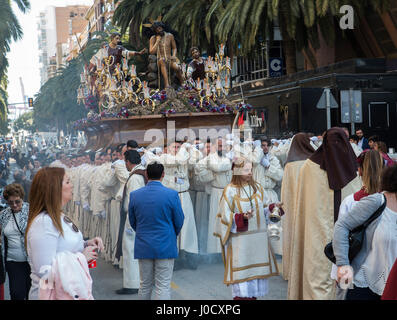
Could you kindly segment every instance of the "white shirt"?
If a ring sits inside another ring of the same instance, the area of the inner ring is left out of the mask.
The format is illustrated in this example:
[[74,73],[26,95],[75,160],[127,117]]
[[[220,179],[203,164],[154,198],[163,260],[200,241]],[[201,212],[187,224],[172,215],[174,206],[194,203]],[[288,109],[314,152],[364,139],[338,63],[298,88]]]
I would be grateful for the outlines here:
[[[28,260],[25,254],[23,246],[24,246],[23,237],[19,231],[14,219],[12,216],[4,229],[4,234],[8,242],[7,261],[24,262]],[[20,213],[21,212],[16,213],[16,218]]]
[[397,213],[386,207],[381,216],[381,219],[374,233],[374,236],[372,242],[372,247],[367,257],[357,273],[356,272],[355,277],[353,280],[355,286],[363,288],[369,287],[373,292],[379,295],[382,295],[388,276],[393,265],[397,258]]
[[72,229],[72,224],[64,222],[62,214],[61,220],[64,236],[55,228],[49,215],[42,211],[34,220],[28,232],[27,239],[27,245],[28,259],[31,269],[32,286],[29,295],[29,300],[34,300],[38,299],[39,281],[51,268],[54,259],[58,253],[68,251],[74,253],[79,252],[83,252],[84,248],[84,242],[82,233],[80,231],[76,232]]

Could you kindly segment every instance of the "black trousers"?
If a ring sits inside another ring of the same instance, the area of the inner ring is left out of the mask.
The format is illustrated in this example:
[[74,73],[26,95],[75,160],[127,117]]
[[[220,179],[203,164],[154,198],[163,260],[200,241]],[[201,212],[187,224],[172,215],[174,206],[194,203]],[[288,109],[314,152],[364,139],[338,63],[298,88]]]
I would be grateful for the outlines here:
[[345,300],[380,300],[381,298],[382,297],[378,295],[372,291],[368,288],[362,288],[354,286],[354,288],[348,290]]
[[28,300],[29,291],[31,286],[31,280],[30,276],[31,272],[30,266],[28,262],[22,262],[6,261],[5,265],[9,280],[9,285],[11,300]]

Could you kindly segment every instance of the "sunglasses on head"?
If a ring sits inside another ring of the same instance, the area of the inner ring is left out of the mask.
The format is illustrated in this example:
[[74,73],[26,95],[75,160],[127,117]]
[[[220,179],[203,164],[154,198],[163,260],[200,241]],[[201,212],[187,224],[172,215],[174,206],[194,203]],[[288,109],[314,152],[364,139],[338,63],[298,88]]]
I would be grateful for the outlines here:
[[80,231],[79,230],[78,228],[69,217],[65,216],[64,217],[64,222],[68,223],[72,223],[72,229],[76,232]]
[[19,205],[20,204],[22,200],[8,200],[8,204],[11,205]]

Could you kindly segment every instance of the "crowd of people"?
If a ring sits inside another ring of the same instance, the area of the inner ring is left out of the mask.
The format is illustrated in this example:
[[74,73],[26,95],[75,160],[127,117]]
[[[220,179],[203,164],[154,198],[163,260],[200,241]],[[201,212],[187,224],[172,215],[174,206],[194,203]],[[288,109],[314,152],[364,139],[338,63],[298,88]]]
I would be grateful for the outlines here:
[[[6,187],[3,195],[8,206],[0,215],[3,255],[2,265],[9,275],[11,299],[92,299],[92,282],[87,263],[100,257],[123,269],[123,287],[117,290],[118,294],[138,294],[143,299],[151,299],[154,285],[155,299],[171,299],[170,288],[173,270],[186,268],[195,270],[199,264],[222,260],[225,265],[224,283],[230,286],[233,299],[255,299],[268,293],[268,278],[281,274],[288,283],[288,299],[357,299],[380,298],[397,255],[397,234],[390,221],[397,215],[397,166],[387,153],[386,145],[376,136],[366,139],[361,128],[352,137],[346,128],[332,128],[320,136],[302,132],[281,140],[258,137],[244,140],[231,134],[214,140],[174,141],[163,147],[143,148],[133,140],[100,151],[72,154],[58,153],[55,160],[44,157],[45,153],[35,152],[25,158],[15,151],[14,156],[20,168],[13,184]],[[359,225],[383,204],[382,191],[387,201],[383,214],[367,230],[366,242],[360,256],[350,262],[346,253],[348,247],[348,232]],[[324,254],[324,247],[332,239],[337,263],[332,264]],[[70,284],[59,289],[46,285],[50,280]],[[369,247],[381,248],[386,242],[388,250],[370,251]],[[282,256],[282,270],[277,266],[276,255]],[[340,286],[341,278],[350,285],[350,289]],[[66,264],[73,272],[63,272]],[[381,267],[374,261],[382,261]]]

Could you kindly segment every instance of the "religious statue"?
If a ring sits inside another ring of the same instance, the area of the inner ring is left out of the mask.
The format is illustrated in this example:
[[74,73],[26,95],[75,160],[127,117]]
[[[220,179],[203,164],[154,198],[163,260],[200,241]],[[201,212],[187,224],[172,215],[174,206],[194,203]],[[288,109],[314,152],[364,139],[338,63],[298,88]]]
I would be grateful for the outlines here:
[[155,34],[150,38],[150,42],[149,53],[153,55],[157,55],[157,60],[158,66],[164,81],[165,88],[170,87],[170,70],[176,71],[176,75],[182,85],[184,81],[181,69],[179,65],[179,61],[177,57],[177,48],[174,36],[170,33],[164,30],[165,25],[161,21],[157,21],[152,24],[152,29]]
[[187,78],[192,79],[195,81],[199,80],[199,79],[203,80],[206,76],[205,71],[205,61],[203,57],[201,57],[201,55],[200,50],[196,47],[192,47],[190,50],[193,60],[189,63],[187,71]]
[[146,48],[138,52],[136,51],[130,51],[125,48],[121,45],[121,33],[115,32],[110,35],[110,42],[102,47],[93,57],[90,62],[90,72],[94,71],[98,63],[102,64],[104,58],[109,59],[109,70],[112,75],[115,69],[116,69],[117,65],[121,65],[122,61],[122,58],[128,59],[136,55],[142,55],[147,52]]

